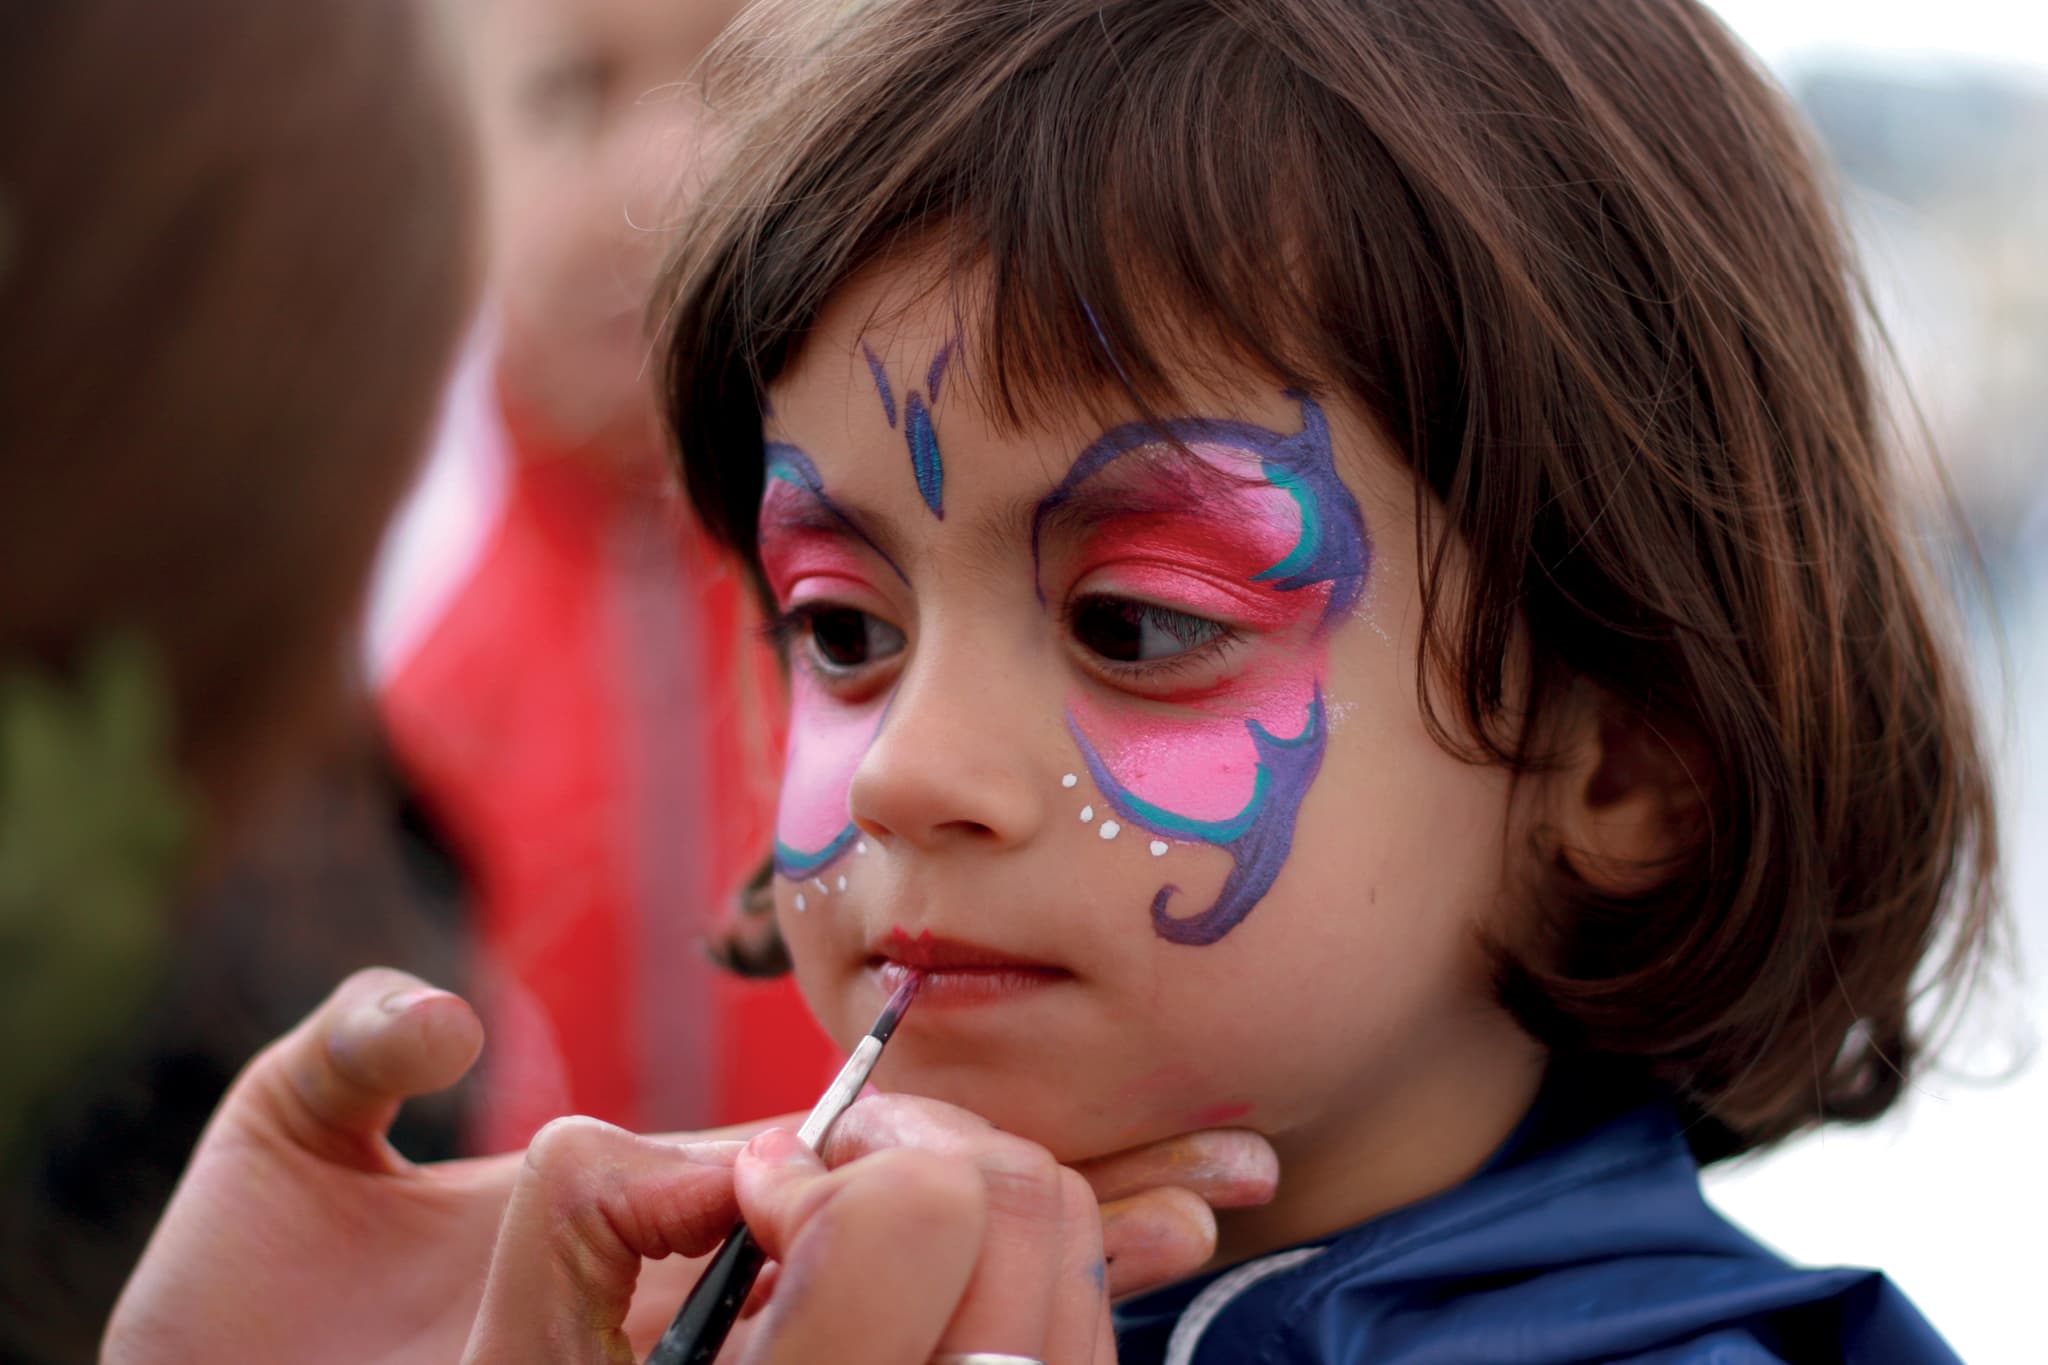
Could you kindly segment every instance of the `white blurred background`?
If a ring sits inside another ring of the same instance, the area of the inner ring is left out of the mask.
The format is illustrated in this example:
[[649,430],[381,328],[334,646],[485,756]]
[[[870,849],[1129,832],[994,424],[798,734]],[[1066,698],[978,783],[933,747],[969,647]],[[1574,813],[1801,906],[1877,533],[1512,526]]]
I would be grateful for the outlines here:
[[1709,1176],[1710,1197],[1751,1231],[1797,1261],[1880,1265],[1920,1304],[1966,1360],[1983,1365],[2041,1365],[2048,1357],[2041,1299],[2048,1284],[2048,1066],[2035,1056],[2048,1032],[2048,710],[2048,94],[2048,2],[2026,0],[1707,0],[1775,70],[1803,107],[1836,163],[1883,317],[1986,562],[1991,600],[1971,622],[2001,785],[2012,937],[2004,971],[1973,1002],[1944,1066],[1920,1077],[1902,1108],[1871,1129],[1831,1131]]

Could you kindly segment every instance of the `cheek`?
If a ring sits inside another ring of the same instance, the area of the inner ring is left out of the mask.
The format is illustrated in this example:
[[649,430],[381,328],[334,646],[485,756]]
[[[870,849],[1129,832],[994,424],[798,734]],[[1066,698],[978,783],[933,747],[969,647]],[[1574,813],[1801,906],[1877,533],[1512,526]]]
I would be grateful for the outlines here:
[[777,814],[777,870],[787,876],[802,876],[839,857],[853,836],[848,797],[851,781],[879,726],[879,707],[850,708],[837,704],[799,669],[792,683],[791,722],[786,765]]
[[1306,658],[1220,700],[1216,708],[1191,715],[1162,716],[1096,702],[1081,695],[1070,702],[1070,718],[1120,787],[1152,806],[1200,823],[1227,821],[1245,809],[1256,794],[1260,758],[1247,723],[1253,720],[1277,736],[1299,732],[1315,696],[1317,671],[1314,660]]

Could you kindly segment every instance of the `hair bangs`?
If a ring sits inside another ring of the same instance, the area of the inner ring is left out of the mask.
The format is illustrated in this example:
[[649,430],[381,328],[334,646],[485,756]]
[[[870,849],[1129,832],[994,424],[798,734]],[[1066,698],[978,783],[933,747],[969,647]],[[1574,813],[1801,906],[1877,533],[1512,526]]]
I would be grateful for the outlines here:
[[[810,45],[777,84],[763,50],[792,31],[758,15],[712,61],[741,103],[778,89],[774,109],[755,122],[689,228],[664,290],[672,424],[679,444],[706,456],[686,462],[691,491],[713,532],[751,558],[766,396],[829,301],[863,271],[883,262],[928,274],[920,286],[953,294],[973,387],[995,421],[1018,426],[1052,406],[1129,411],[1157,421],[1198,399],[1241,388],[1248,368],[1286,389],[1388,392],[1392,386],[1360,372],[1358,338],[1408,333],[1404,320],[1362,315],[1357,279],[1413,275],[1413,262],[1360,264],[1361,243],[1422,241],[1422,225],[1345,221],[1360,196],[1335,194],[1316,172],[1340,154],[1356,164],[1362,132],[1278,45],[1219,5],[1187,2],[1078,12],[986,7],[982,22],[947,33],[948,96],[936,104],[922,75],[938,36],[907,40],[885,21],[898,7],[872,4]],[[1395,308],[1415,291],[1392,287],[1371,293]],[[1387,204],[1408,202],[1389,165]]]

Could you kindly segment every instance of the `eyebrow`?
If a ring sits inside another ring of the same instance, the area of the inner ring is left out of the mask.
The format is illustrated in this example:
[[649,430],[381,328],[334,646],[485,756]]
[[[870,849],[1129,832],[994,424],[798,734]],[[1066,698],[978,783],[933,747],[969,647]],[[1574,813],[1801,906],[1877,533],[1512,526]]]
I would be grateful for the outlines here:
[[779,481],[806,496],[798,499],[774,498],[772,488],[763,494],[762,519],[764,530],[844,536],[849,533],[875,554],[907,585],[910,579],[901,566],[902,547],[886,518],[877,519],[857,509],[844,507],[824,491],[822,479],[812,462],[797,447],[780,442],[768,444],[766,463],[770,484]]
[[[1079,538],[1101,525],[1126,519],[1190,514],[1208,508],[1208,490],[1257,480],[1237,480],[1170,442],[1161,441],[1155,452],[1135,456],[1136,462],[1154,476],[1141,481],[1088,479],[1076,487],[1057,486],[1044,493],[1021,495],[984,515],[972,530],[983,545],[999,548],[1018,543],[1028,545],[1036,563],[1040,543],[1047,538]],[[798,534],[851,535],[884,561],[903,583],[911,581],[901,565],[907,546],[891,517],[841,503],[826,492],[814,465],[794,446],[778,442],[769,445],[769,475],[808,497],[779,499],[763,508],[763,528]]]
[[1234,477],[1173,441],[1165,440],[1128,450],[1125,457],[1150,477],[1099,479],[1096,470],[1077,484],[1070,477],[1031,504],[1022,519],[1033,546],[1047,537],[1076,537],[1111,521],[1158,516],[1189,515],[1211,510],[1211,495],[1228,488],[1256,486],[1258,479]]
[[1184,515],[1203,510],[1207,504],[1200,489],[1155,479],[1147,488],[1115,483],[1086,485],[1066,492],[1054,492],[1020,505],[1009,516],[1023,525],[1034,539],[1077,537],[1112,521],[1159,516]]

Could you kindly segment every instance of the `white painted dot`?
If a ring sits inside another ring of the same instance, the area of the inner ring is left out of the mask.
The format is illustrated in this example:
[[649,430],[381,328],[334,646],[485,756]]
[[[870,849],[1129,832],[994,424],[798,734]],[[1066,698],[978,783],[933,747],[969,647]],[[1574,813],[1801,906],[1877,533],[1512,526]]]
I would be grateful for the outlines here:
[[865,854],[868,850],[868,843],[864,839],[856,841],[855,850],[857,854]]
[[1120,832],[1120,826],[1115,820],[1106,820],[1099,828],[1100,837],[1106,840],[1115,839]]
[[826,883],[820,878],[813,878],[812,883],[821,894],[829,894],[829,889]]
[[1062,775],[1061,782],[1062,787],[1070,789],[1076,786],[1078,781],[1078,776],[1072,772]]
[[1163,856],[1167,853],[1169,846],[1164,840],[1152,840],[1149,845],[1149,852],[1156,857]]
[[806,898],[803,893],[799,892],[795,895],[794,902],[794,907],[797,912],[801,913],[806,911],[808,907]]
[[836,878],[836,889],[842,892],[846,891],[848,886],[848,879],[842,875]]
[[1079,813],[1079,820],[1084,823],[1092,822],[1094,818],[1094,811],[1092,805],[1088,805],[1083,807]]

